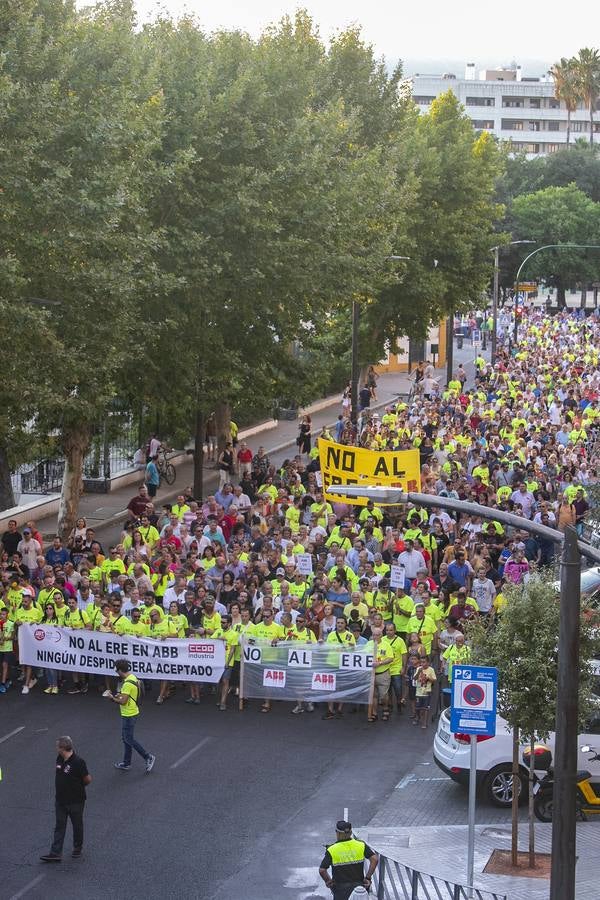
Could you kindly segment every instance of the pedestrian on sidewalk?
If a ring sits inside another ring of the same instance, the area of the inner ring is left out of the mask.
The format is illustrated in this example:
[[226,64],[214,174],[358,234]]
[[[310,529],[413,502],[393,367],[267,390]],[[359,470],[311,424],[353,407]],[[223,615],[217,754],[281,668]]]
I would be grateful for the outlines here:
[[135,750],[146,761],[146,774],[151,772],[156,760],[155,756],[144,749],[134,738],[134,730],[139,714],[139,703],[141,692],[140,681],[130,672],[130,663],[124,659],[116,660],[115,668],[122,685],[116,695],[109,691],[104,694],[120,706],[122,729],[122,739],[124,746],[124,754],[123,761],[114,764],[114,768],[127,772],[131,767],[132,751]]
[[40,857],[43,862],[61,862],[67,823],[70,818],[73,828],[73,846],[72,857],[77,858],[81,857],[83,844],[83,816],[86,798],[86,786],[92,782],[85,760],[75,753],[72,740],[69,736],[60,736],[56,743],[57,752],[55,780],[55,827],[51,849],[49,853]]

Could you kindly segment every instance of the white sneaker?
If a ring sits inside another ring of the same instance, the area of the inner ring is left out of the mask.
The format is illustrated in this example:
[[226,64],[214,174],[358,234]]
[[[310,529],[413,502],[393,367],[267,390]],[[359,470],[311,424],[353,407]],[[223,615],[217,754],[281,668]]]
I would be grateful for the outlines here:
[[26,685],[25,684],[22,688],[22,694],[29,694],[30,690],[30,688]]
[[296,715],[304,712],[304,708],[299,704],[298,704],[292,709],[291,713]]
[[306,708],[308,712],[313,712],[314,710],[314,705],[312,702],[308,702]]
[[102,697],[107,698],[111,697],[112,693],[109,689],[107,689],[102,693]]

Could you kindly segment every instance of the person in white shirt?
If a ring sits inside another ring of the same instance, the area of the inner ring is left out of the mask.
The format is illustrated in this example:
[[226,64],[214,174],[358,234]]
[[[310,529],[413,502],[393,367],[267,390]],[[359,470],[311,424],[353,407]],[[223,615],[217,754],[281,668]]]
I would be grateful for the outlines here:
[[185,575],[178,575],[175,580],[175,582],[166,588],[163,598],[163,606],[167,611],[171,602],[175,602],[179,605],[185,603],[185,595],[187,587],[187,580]]
[[425,560],[421,552],[414,549],[414,544],[412,540],[405,541],[405,550],[400,553],[398,557],[398,564],[404,566],[405,570],[405,577],[407,582],[416,578],[418,570],[427,568]]
[[495,587],[491,579],[487,578],[485,569],[478,569],[476,577],[473,580],[471,588],[471,594],[478,604],[479,610],[483,615],[489,614],[492,608],[496,593]]

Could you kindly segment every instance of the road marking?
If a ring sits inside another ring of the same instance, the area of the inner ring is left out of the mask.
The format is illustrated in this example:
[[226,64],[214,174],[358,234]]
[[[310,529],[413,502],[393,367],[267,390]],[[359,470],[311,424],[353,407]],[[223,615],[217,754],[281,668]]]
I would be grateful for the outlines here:
[[414,779],[415,781],[415,777],[412,773],[407,775],[396,785],[395,790],[401,790],[408,786]]
[[10,897],[9,900],[18,900],[36,886],[46,877],[45,874],[41,874],[27,884],[18,892]]
[[418,776],[413,773],[407,775],[395,786],[395,790],[401,790],[405,788],[410,784],[415,783],[444,781],[448,781],[447,776],[429,776],[431,777]]
[[18,734],[23,730],[25,729],[25,726],[22,726],[18,728],[9,733],[0,739],[0,744],[4,743],[6,741],[12,737]]
[[209,737],[207,737],[190,750],[174,763],[170,767],[170,769],[175,769],[177,768],[191,757],[195,753],[201,748],[208,743],[212,739]]

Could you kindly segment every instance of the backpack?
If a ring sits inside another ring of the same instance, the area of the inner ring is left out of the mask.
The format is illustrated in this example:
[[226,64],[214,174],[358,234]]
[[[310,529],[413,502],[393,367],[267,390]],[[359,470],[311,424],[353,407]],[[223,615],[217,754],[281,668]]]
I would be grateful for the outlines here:
[[134,679],[134,682],[137,688],[137,696],[138,697],[134,698],[138,706],[140,706],[145,697],[145,687],[143,681],[136,676],[131,673],[128,673],[122,684],[128,679]]

